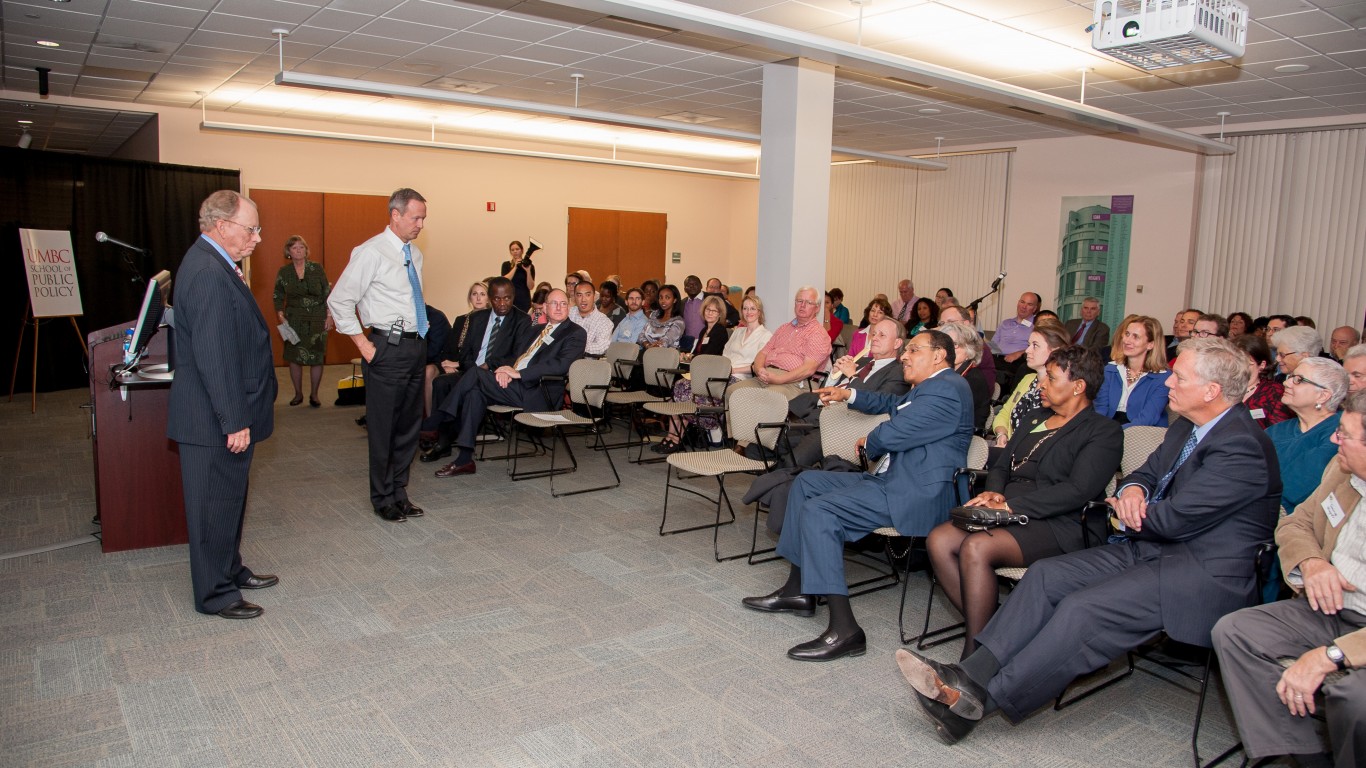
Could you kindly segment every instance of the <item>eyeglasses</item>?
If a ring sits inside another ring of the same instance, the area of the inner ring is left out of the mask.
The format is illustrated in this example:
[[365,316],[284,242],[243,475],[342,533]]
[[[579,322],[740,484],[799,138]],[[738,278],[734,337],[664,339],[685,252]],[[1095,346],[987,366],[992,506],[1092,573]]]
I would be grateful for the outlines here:
[[1342,428],[1338,427],[1334,434],[1339,443],[1353,441],[1366,443],[1366,437],[1352,437],[1343,432]]
[[1323,390],[1327,390],[1327,387],[1298,374],[1292,374],[1286,377],[1286,382],[1295,385],[1306,383]]
[[809,300],[800,299],[796,299],[795,302],[797,305],[812,306],[819,306],[822,302]]
[[1205,338],[1218,336],[1217,331],[1203,330],[1196,329],[1192,331],[1191,335],[1197,337]]
[[260,226],[250,227],[232,219],[223,219],[219,221],[223,221],[230,222],[242,227],[250,233],[250,234],[259,236],[262,232],[263,228]]

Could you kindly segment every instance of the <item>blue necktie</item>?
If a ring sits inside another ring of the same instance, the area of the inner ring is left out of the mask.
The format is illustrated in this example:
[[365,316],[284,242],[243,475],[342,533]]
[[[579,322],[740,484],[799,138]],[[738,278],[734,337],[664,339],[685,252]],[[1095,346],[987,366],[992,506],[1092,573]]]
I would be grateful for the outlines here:
[[417,321],[417,332],[419,336],[425,338],[429,325],[420,280],[412,261],[411,250],[411,243],[405,243],[403,249],[405,264],[415,306]]
[[1182,449],[1175,464],[1160,480],[1149,503],[1155,502],[1164,498],[1171,482],[1175,475],[1194,450],[1197,443],[1196,433],[1193,429]]

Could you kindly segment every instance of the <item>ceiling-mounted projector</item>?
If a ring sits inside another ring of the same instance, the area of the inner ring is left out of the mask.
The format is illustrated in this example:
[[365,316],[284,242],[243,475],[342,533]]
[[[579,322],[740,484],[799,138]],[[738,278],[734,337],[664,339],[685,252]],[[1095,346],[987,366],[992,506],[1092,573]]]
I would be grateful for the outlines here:
[[1092,29],[1092,46],[1098,51],[1143,69],[1152,70],[1242,56],[1245,50],[1249,7],[1236,0],[1096,0]]

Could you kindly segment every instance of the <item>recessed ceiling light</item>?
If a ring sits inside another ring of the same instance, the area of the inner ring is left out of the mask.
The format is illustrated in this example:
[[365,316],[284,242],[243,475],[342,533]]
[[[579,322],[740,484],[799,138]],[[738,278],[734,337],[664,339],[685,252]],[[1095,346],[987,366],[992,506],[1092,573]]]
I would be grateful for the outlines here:
[[940,114],[941,110],[936,108],[929,107],[925,108],[918,109],[919,114],[930,115]]
[[41,46],[54,48],[56,47],[60,47],[60,43],[52,41],[44,40],[37,40],[36,43]]
[[1288,74],[1305,72],[1310,69],[1309,65],[1301,63],[1296,64],[1286,64],[1275,67],[1274,69],[1277,73]]
[[17,120],[17,123],[23,125],[32,125],[34,121],[30,120],[20,119],[22,120]]

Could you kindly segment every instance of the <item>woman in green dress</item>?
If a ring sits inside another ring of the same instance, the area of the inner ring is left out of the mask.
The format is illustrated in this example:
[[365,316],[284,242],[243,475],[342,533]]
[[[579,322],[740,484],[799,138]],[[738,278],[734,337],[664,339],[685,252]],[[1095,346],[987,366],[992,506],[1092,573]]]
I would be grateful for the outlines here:
[[306,365],[310,366],[310,406],[316,408],[321,406],[318,396],[322,376],[328,331],[333,328],[333,320],[327,307],[330,285],[322,265],[308,260],[309,247],[301,236],[292,236],[286,241],[284,252],[287,262],[278,273],[273,294],[274,306],[280,323],[288,323],[300,339],[296,345],[285,340],[283,356],[289,365],[295,395],[288,405],[295,406],[302,402],[302,368]]

